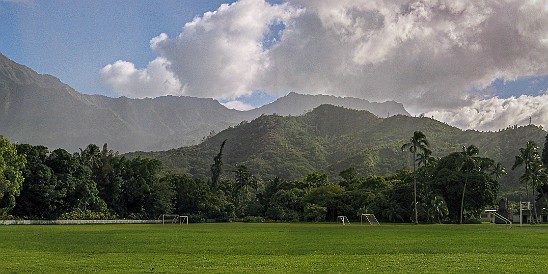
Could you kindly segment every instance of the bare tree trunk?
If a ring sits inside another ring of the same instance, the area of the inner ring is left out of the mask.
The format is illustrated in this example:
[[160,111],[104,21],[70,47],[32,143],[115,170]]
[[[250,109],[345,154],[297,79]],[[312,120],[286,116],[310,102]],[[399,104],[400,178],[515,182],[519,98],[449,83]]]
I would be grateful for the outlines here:
[[532,202],[534,210],[535,218],[535,222],[538,223],[539,223],[538,218],[536,203],[535,198],[535,188],[533,183],[532,188]]
[[415,222],[416,224],[420,223],[418,221],[417,202],[417,191],[416,172],[416,154],[414,151],[413,156],[413,163],[414,171],[413,175],[414,181],[414,202],[415,218]]
[[468,177],[468,173],[465,178],[465,182],[464,184],[463,191],[461,199],[461,205],[460,220],[460,224],[464,223],[463,222],[463,218],[464,204],[464,200],[465,194],[467,183]]

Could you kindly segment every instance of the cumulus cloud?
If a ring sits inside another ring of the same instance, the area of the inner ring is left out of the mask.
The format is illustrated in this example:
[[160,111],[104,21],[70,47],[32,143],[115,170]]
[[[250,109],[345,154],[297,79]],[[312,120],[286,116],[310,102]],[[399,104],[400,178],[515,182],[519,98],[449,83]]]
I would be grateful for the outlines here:
[[[403,103],[411,112],[456,113],[461,110],[490,106],[511,109],[504,104],[494,104],[499,98],[483,100],[467,91],[486,88],[496,79],[512,80],[522,76],[548,75],[547,57],[548,47],[548,9],[544,1],[498,0],[475,1],[465,0],[290,0],[281,4],[270,4],[263,0],[241,0],[231,4],[223,4],[215,11],[205,13],[184,25],[181,33],[175,39],[162,34],[152,39],[149,46],[160,56],[143,69],[137,69],[130,63],[119,61],[106,67],[101,71],[103,82],[119,93],[135,97],[179,94],[230,100],[261,90],[273,95],[282,95],[290,91],[314,94],[318,93],[357,97],[375,101],[394,100]],[[272,30],[272,25],[284,25],[273,45],[264,46],[264,40]],[[540,100],[538,108],[546,110],[542,97],[509,98],[524,103],[531,100]],[[494,116],[504,120],[500,111]],[[153,83],[162,83],[159,88],[154,88]],[[487,117],[490,113],[479,111]],[[531,114],[536,110],[529,108]]]
[[169,62],[165,58],[159,57],[149,63],[146,69],[136,69],[133,63],[123,61],[119,61],[108,65],[101,69],[101,81],[110,87],[119,94],[125,96],[132,98],[136,98],[155,97],[159,95],[182,95],[182,89],[179,81],[172,72],[167,69]]
[[285,30],[282,41],[270,51],[271,65],[263,83],[273,90],[295,89],[311,93],[331,93],[380,101],[385,100],[397,100],[416,112],[437,108],[451,108],[469,105],[472,99],[466,91],[487,86],[497,78],[513,79],[523,75],[544,75],[548,73],[546,54],[548,50],[548,15],[541,2],[513,1],[418,1],[351,0],[327,1],[298,1],[307,8],[306,13],[296,19],[294,24]]
[[436,119],[440,120],[464,129],[472,129],[490,131],[494,131],[516,125],[528,125],[530,119],[533,124],[539,125],[548,128],[548,94],[538,96],[529,96],[525,95],[503,99],[495,97],[488,99],[475,101],[471,105],[458,109],[434,111],[424,114],[429,117],[432,116]]
[[[153,38],[150,43],[151,48],[159,53],[167,68],[177,77],[182,88],[179,93],[187,95],[220,99],[232,99],[243,96],[249,95],[258,88],[257,80],[269,65],[267,51],[262,44],[264,37],[270,32],[270,26],[288,21],[299,14],[299,9],[288,4],[272,5],[262,0],[241,0],[232,4],[223,4],[215,11],[206,13],[185,24],[181,34],[171,40],[165,33]],[[120,85],[113,85],[112,82],[102,81],[119,93],[129,91],[133,87],[124,87]],[[103,69],[102,74],[106,79],[113,79],[119,77],[114,70],[112,73],[107,69],[110,65]],[[162,89],[156,89],[155,95],[172,94]]]

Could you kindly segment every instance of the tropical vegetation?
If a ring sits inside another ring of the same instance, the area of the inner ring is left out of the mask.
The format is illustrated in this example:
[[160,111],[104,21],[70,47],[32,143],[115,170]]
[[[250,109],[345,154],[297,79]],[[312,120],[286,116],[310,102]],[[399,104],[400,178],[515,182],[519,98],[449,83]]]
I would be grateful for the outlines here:
[[[449,151],[439,144],[451,141],[441,133],[446,126],[427,118],[393,117],[392,119],[418,119],[421,130],[411,131],[406,138],[399,138],[395,131],[366,131],[368,138],[357,139],[360,124],[376,124],[377,128],[387,121],[366,112],[348,110],[331,106],[322,106],[300,117],[263,116],[252,122],[244,122],[207,139],[200,145],[161,153],[119,154],[108,147],[91,144],[75,153],[27,144],[11,144],[5,137],[0,139],[0,214],[4,218],[41,219],[93,219],[104,218],[153,219],[162,214],[175,213],[189,215],[194,222],[239,220],[246,221],[333,221],[342,215],[357,219],[364,213],[374,213],[381,221],[425,223],[443,222],[450,223],[477,222],[486,207],[495,208],[502,197],[500,183],[505,177],[507,159],[495,160],[480,146],[467,144]],[[520,178],[528,198],[534,204],[546,202],[547,182],[545,158],[547,147],[541,154],[535,142],[530,140],[515,158],[511,172],[523,172]],[[356,140],[368,141],[369,148],[362,153],[354,151],[362,146]],[[398,141],[393,149],[378,138]],[[526,127],[514,132],[541,130],[535,127]],[[182,164],[178,170],[172,168],[174,163]],[[178,162],[169,161],[179,154]]]

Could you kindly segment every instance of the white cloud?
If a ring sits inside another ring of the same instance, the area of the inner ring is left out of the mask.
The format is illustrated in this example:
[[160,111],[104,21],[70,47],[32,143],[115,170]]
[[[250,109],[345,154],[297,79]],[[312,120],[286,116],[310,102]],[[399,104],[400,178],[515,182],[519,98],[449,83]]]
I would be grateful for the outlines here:
[[[161,56],[144,69],[137,69],[130,63],[119,61],[102,69],[102,81],[118,93],[131,97],[154,96],[166,94],[180,94],[230,100],[261,90],[274,95],[282,95],[290,91],[314,94],[318,93],[357,97],[375,101],[394,100],[403,103],[413,113],[427,112],[454,113],[467,109],[471,111],[496,99],[480,100],[467,90],[485,88],[498,78],[510,80],[523,76],[547,75],[548,29],[548,12],[544,1],[498,0],[475,1],[471,0],[291,0],[279,5],[273,5],[261,0],[241,0],[229,5],[222,5],[215,11],[206,13],[185,24],[181,33],[175,39],[162,34],[152,39],[149,46]],[[274,45],[264,48],[262,44],[271,26],[282,22],[286,26]],[[500,112],[491,116],[492,112],[478,111],[489,117],[505,119]],[[154,88],[153,83],[162,83],[163,88]],[[546,110],[541,99],[537,107]],[[476,126],[489,127],[487,121]],[[529,107],[530,117],[535,110]]]
[[[152,49],[158,52],[163,59],[169,61],[168,67],[178,79],[182,87],[182,94],[201,97],[207,97],[219,99],[232,99],[242,96],[250,95],[257,87],[256,80],[259,75],[265,71],[269,64],[267,50],[262,47],[262,39],[268,34],[271,25],[289,20],[299,14],[299,10],[287,4],[277,5],[271,5],[263,0],[241,0],[232,4],[223,4],[215,12],[207,12],[190,22],[186,23],[181,34],[171,40],[165,33],[153,38],[150,43]],[[112,84],[120,81],[103,81],[116,92],[123,94],[133,88]],[[105,78],[112,79],[120,76],[103,69]],[[161,89],[157,89],[155,96],[167,94]]]
[[336,1],[322,0],[298,1],[307,7],[306,13],[295,19],[295,23],[283,33],[282,41],[269,52],[271,65],[262,82],[267,90],[276,91],[297,90],[309,93],[329,93],[363,98],[376,101],[395,100],[403,103],[414,112],[422,112],[435,108],[451,108],[465,106],[471,103],[472,99],[466,91],[472,88],[485,87],[498,78],[514,79],[519,76],[548,74],[547,57],[548,43],[542,41],[548,37],[548,15],[540,3],[530,3],[523,1],[421,1],[349,0]]
[[127,97],[134,98],[156,97],[159,95],[182,95],[182,89],[179,81],[167,67],[169,63],[165,58],[159,57],[149,63],[146,69],[136,69],[133,63],[123,61],[119,61],[108,65],[101,69],[101,81],[110,87],[119,94]]
[[525,125],[529,124],[529,119],[531,118],[532,123],[538,125],[548,128],[548,94],[539,96],[529,96],[525,95],[505,99],[501,99],[496,97],[488,99],[475,101],[469,106],[457,109],[434,111],[424,114],[428,117],[432,116],[436,119],[464,129],[472,129],[490,131],[494,131],[516,125]]
[[221,104],[230,109],[240,110],[241,111],[245,111],[249,110],[254,109],[254,107],[250,105],[237,100],[226,102]]

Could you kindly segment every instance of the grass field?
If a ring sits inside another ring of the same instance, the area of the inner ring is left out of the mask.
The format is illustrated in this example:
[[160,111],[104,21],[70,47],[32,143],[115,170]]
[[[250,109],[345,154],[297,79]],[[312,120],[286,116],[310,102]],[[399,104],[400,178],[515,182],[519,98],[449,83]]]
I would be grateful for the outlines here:
[[257,224],[251,223],[217,223],[213,224],[168,225],[36,225],[6,226],[0,227],[0,272],[39,272],[43,273],[76,272],[129,272],[133,273],[170,272],[379,272],[458,272],[493,272],[548,273],[548,225],[529,225],[508,227],[504,225],[383,225],[379,226],[326,224],[276,223]]

